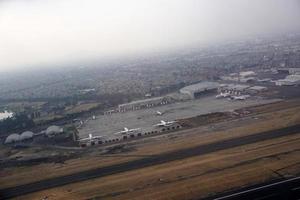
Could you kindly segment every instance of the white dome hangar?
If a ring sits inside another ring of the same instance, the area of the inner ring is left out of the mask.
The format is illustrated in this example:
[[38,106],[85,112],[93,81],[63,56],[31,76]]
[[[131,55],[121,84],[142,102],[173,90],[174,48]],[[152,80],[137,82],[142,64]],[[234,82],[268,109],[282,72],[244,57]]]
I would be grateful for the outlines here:
[[48,127],[45,134],[46,134],[46,136],[50,137],[54,136],[63,132],[63,128],[62,128],[58,126],[53,125],[53,126]]
[[20,135],[20,139],[21,141],[33,138],[34,133],[30,131],[26,131],[24,132]]
[[4,143],[7,144],[11,143],[18,142],[21,140],[20,137],[20,135],[18,134],[10,134],[6,139]]

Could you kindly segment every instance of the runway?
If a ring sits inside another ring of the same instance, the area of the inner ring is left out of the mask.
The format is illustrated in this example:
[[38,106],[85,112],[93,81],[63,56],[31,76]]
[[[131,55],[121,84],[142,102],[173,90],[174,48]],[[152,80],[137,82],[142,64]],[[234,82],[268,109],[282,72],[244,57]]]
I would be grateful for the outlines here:
[[237,200],[241,199],[246,200],[264,200],[283,199],[294,200],[299,199],[300,195],[300,177],[296,177],[294,178],[288,179],[262,185],[258,185],[258,186],[233,192],[219,197],[212,197],[205,199],[208,200]]
[[146,167],[152,166],[186,158],[202,155],[240,146],[258,142],[281,137],[288,135],[294,135],[300,133],[300,124],[288,127],[265,132],[256,133],[251,135],[216,142],[212,143],[184,149],[157,155],[148,156],[140,159],[127,162],[99,168],[80,172],[69,175],[53,178],[31,183],[14,187],[6,188],[0,190],[0,198],[5,199],[14,197],[43,190],[68,184],[106,176],[119,173]]

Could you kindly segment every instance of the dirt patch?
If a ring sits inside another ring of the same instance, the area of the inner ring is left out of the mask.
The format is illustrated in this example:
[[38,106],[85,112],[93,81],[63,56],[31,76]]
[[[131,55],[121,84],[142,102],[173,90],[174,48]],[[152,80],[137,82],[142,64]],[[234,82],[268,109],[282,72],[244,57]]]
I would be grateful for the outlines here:
[[117,145],[110,147],[106,149],[107,151],[103,154],[115,154],[126,153],[131,152],[135,150],[135,148],[131,146],[124,144],[120,144],[122,145]]
[[216,123],[226,120],[233,119],[234,117],[234,115],[232,113],[228,112],[215,112],[217,113],[212,113],[201,115],[195,117],[184,119],[178,120],[180,125],[183,127],[188,128],[190,128],[209,124]]

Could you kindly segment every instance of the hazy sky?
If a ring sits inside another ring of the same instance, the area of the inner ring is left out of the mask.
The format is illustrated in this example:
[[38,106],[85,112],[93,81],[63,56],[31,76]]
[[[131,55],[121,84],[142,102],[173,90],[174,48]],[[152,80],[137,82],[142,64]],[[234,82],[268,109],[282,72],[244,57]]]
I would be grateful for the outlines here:
[[180,47],[219,41],[257,34],[279,33],[300,30],[300,0],[294,0],[0,0],[0,71],[5,71],[33,66],[54,65],[58,63],[64,63],[97,59],[101,58],[162,50],[167,48]]

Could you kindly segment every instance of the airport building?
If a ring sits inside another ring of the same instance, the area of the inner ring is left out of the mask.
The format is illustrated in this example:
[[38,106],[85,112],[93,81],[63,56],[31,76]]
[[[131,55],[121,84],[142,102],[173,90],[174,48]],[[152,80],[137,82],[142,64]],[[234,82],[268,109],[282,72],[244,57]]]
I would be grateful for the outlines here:
[[144,109],[153,107],[167,104],[171,103],[175,100],[169,96],[165,96],[163,97],[158,97],[141,100],[131,102],[123,104],[121,104],[118,106],[118,110],[119,112],[123,112],[135,110]]
[[10,134],[6,139],[4,143],[6,144],[18,142],[20,141],[20,135],[18,134]]
[[79,146],[84,148],[85,147],[93,146],[98,145],[112,144],[120,142],[129,140],[136,139],[143,137],[151,136],[156,134],[160,134],[172,132],[182,128],[182,127],[179,123],[175,123],[167,126],[157,127],[156,127],[145,129],[140,131],[136,131],[129,133],[125,134],[121,134],[113,136],[100,138],[93,139],[87,140],[83,140],[79,141]]
[[267,87],[259,86],[253,86],[249,88],[247,88],[247,90],[250,94],[254,94],[262,92],[267,90],[268,88]]
[[300,68],[278,68],[277,71],[278,73],[287,74],[300,74]]
[[237,73],[233,73],[228,76],[221,76],[220,79],[226,81],[230,81],[246,83],[250,83],[255,81],[258,79],[254,76],[258,75],[253,71],[242,71],[244,72]]
[[256,75],[257,74],[253,71],[242,71],[244,72],[240,72],[239,75],[242,79],[243,78],[252,77]]
[[27,131],[23,132],[23,133],[19,135],[20,134],[10,134],[6,139],[4,143],[4,144],[8,144],[13,143],[25,141],[33,138],[34,134],[35,133],[28,131]]
[[34,135],[34,133],[30,131],[27,131],[23,132],[20,136],[20,140],[22,141],[30,139],[32,139]]
[[46,129],[45,134],[47,137],[53,137],[60,134],[64,132],[63,130],[64,129],[58,126],[53,125],[51,126],[50,126]]
[[200,82],[200,83],[187,86],[181,89],[180,88],[180,93],[188,95],[191,99],[194,99],[201,96],[209,93],[216,92],[219,86],[219,83],[213,82]]
[[224,92],[232,94],[239,95],[245,93],[247,93],[247,89],[251,87],[249,85],[239,84],[221,84],[219,88],[219,92]]
[[300,75],[289,75],[284,79],[282,79],[275,81],[275,84],[278,86],[289,86],[300,85]]

